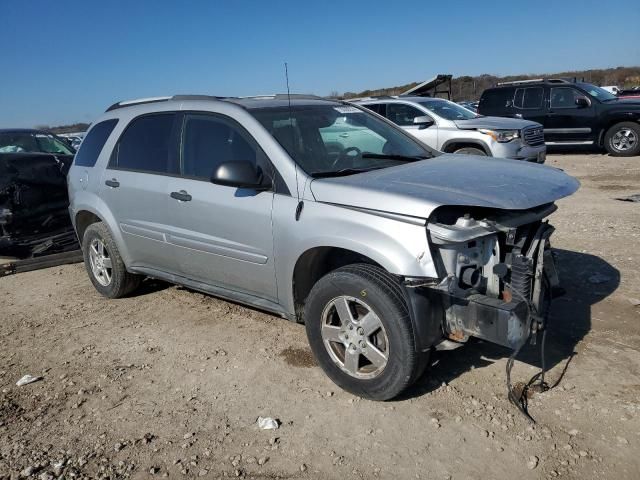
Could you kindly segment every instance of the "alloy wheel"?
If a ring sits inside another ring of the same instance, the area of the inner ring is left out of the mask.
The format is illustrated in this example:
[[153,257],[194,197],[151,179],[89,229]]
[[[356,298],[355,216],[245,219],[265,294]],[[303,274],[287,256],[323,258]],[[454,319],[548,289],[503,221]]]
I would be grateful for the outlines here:
[[102,240],[96,238],[91,241],[89,252],[89,259],[92,272],[97,282],[103,286],[108,286],[112,280],[112,261],[108,252]]
[[333,362],[342,370],[351,376],[358,379],[369,379],[374,378],[381,374],[387,364],[389,357],[389,341],[381,320],[371,307],[361,300],[353,297],[345,296],[339,296],[330,301],[323,310],[321,332],[323,343]]
[[636,133],[632,130],[628,128],[622,128],[615,133],[611,139],[611,143],[614,149],[618,151],[623,152],[633,149],[637,145],[638,141],[638,137]]

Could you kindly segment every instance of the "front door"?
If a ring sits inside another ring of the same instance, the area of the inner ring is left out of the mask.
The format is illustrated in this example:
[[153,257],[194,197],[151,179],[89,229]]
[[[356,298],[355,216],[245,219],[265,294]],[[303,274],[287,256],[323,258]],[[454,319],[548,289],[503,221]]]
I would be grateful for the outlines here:
[[436,123],[426,128],[423,126],[413,124],[415,117],[426,116],[432,117],[415,107],[410,105],[398,103],[388,103],[386,106],[386,112],[385,116],[394,123],[410,133],[431,148],[438,150],[440,147],[438,140],[438,127]]
[[[549,142],[580,143],[593,141],[594,134],[593,130],[596,113],[594,104],[584,93],[570,86],[563,86],[550,88],[549,109],[544,125],[545,140]],[[581,106],[576,104],[576,100],[580,98],[588,99],[589,106]]]
[[175,226],[169,237],[169,242],[176,246],[178,261],[182,276],[201,282],[274,300],[277,300],[271,219],[274,191],[262,191],[217,185],[210,182],[211,177],[218,164],[233,161],[249,161],[259,166],[267,174],[271,166],[265,155],[252,137],[235,121],[222,115],[203,113],[186,113],[183,119],[181,157],[181,176],[169,179],[169,211]]

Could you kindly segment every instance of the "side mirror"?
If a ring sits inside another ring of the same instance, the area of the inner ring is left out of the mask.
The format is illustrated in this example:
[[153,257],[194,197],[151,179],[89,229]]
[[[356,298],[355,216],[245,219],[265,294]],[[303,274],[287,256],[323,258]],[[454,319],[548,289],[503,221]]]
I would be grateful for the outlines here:
[[223,163],[218,166],[211,177],[211,182],[215,184],[240,188],[248,188],[258,190],[265,190],[271,187],[264,182],[264,177],[260,169],[256,167],[253,163],[246,161],[233,161]]
[[418,126],[421,128],[427,128],[433,125],[434,125],[434,121],[431,117],[424,115],[426,116],[418,116],[414,118],[413,123],[413,124]]
[[575,99],[575,103],[579,108],[583,108],[591,106],[590,105],[590,101],[585,97],[579,97]]

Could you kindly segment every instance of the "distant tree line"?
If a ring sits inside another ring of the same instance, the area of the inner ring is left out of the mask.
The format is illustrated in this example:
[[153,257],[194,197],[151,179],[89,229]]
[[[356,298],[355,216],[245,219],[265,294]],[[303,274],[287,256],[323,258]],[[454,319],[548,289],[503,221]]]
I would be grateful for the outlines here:
[[79,132],[85,132],[89,128],[90,124],[88,123],[74,123],[74,124],[58,126],[53,127],[46,125],[38,125],[34,128],[46,131],[55,134],[72,133]]
[[[582,80],[600,86],[616,85],[621,88],[628,88],[640,86],[640,67],[616,67],[618,68],[571,71],[548,74],[528,74],[499,77],[494,75],[484,74],[477,76],[460,76],[452,79],[451,92],[453,101],[478,100],[483,91],[499,82],[543,78],[561,78]],[[337,92],[332,92],[331,97],[348,99],[358,97],[382,95],[397,95],[421,83],[427,78],[417,82],[413,82],[405,85],[376,89],[370,89],[359,92],[346,92],[340,96]]]

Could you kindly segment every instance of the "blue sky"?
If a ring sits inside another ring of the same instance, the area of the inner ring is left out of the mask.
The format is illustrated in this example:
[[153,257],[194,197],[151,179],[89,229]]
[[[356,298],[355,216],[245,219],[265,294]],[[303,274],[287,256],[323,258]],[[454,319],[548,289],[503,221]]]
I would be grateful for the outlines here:
[[124,99],[179,93],[202,93],[220,95],[250,95],[285,91],[283,61],[289,62],[291,92],[325,94],[396,85],[424,79],[441,72],[456,75],[534,73],[640,64],[640,4],[637,0],[597,1],[461,1],[439,2],[421,1],[382,2],[353,0],[331,1],[224,1],[154,0],[144,1],[0,0],[0,63],[0,127],[92,121],[111,103]]

